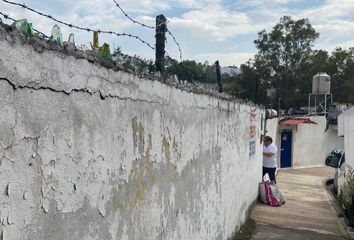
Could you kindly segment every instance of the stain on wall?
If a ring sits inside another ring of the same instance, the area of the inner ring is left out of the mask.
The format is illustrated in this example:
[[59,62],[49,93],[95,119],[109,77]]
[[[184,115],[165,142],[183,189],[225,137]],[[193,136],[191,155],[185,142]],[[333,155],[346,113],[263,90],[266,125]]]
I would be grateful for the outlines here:
[[[261,146],[257,140],[254,155],[250,159],[250,116],[252,107],[241,103],[184,91],[157,81],[140,78],[126,72],[117,72],[58,51],[36,51],[36,43],[0,28],[0,218],[3,239],[108,239],[212,239],[228,239],[245,220],[247,209],[257,197],[258,183],[261,177]],[[256,108],[252,124],[257,127],[255,137],[259,138],[261,109]]]

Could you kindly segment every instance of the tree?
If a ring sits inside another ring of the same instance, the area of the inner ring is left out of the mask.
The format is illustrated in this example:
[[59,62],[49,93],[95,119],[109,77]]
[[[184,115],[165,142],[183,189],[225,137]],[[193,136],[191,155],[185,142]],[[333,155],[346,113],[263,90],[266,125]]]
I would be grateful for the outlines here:
[[313,52],[312,47],[319,35],[311,25],[308,19],[300,19],[295,21],[288,16],[285,16],[280,19],[280,22],[273,27],[272,31],[268,33],[264,30],[258,33],[258,37],[254,42],[258,51],[255,57],[254,66],[260,78],[265,80],[268,86],[277,89],[279,96],[282,100],[282,106],[286,108],[296,106],[299,102],[299,98],[302,98],[304,85],[301,70],[304,64],[306,64],[310,59],[312,52]]
[[329,65],[327,73],[331,76],[331,91],[333,95],[336,102],[349,103],[354,103],[354,58],[353,56],[354,48],[350,48],[349,50],[345,50],[341,48],[337,48],[331,55],[329,59]]
[[184,60],[186,61],[179,62],[175,61],[171,63],[169,67],[167,68],[167,72],[170,74],[175,74],[179,77],[178,78],[182,80],[203,82],[208,83],[216,83],[215,65],[208,65],[207,63],[201,64],[203,63],[197,63],[196,61]]

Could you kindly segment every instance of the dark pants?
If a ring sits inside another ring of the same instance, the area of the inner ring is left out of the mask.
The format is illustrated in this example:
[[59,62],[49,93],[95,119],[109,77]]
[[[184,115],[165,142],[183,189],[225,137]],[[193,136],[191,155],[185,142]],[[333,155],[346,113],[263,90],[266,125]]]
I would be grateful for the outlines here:
[[271,168],[263,167],[263,178],[264,176],[267,172],[271,181],[275,181],[273,182],[276,183],[275,174],[276,168]]

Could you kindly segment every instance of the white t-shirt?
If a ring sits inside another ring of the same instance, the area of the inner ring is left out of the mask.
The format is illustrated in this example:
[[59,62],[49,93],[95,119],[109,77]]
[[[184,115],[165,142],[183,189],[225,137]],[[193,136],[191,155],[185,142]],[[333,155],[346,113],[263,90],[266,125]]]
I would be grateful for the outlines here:
[[277,167],[276,158],[277,149],[275,145],[272,143],[267,146],[264,146],[263,148],[263,152],[266,153],[273,153],[272,157],[267,157],[263,155],[263,167],[271,168],[275,168]]

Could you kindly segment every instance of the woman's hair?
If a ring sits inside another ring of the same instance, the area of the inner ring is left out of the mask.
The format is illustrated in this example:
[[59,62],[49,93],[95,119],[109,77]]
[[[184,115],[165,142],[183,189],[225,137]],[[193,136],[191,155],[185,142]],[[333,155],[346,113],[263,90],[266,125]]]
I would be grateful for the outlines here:
[[270,136],[266,136],[265,139],[266,141],[270,141],[272,144],[273,141],[271,137]]

